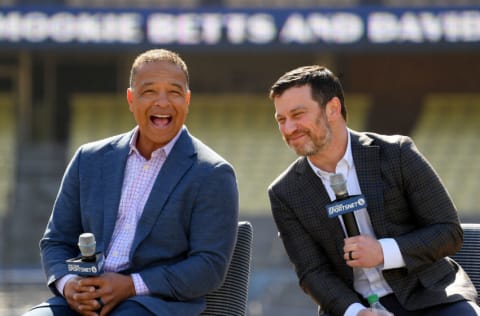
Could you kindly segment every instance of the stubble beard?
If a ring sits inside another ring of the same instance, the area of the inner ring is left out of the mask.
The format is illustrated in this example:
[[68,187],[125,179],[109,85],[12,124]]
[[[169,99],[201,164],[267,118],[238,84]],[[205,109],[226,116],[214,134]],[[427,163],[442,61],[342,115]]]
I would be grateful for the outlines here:
[[325,119],[323,125],[321,121],[322,119],[320,116],[317,120],[317,126],[320,126],[324,125],[324,130],[326,132],[322,135],[312,135],[311,130],[303,130],[302,132],[307,135],[308,139],[304,144],[300,144],[296,146],[289,143],[285,136],[284,139],[289,147],[295,151],[298,156],[312,156],[316,154],[325,149],[331,141],[332,135],[330,124]]

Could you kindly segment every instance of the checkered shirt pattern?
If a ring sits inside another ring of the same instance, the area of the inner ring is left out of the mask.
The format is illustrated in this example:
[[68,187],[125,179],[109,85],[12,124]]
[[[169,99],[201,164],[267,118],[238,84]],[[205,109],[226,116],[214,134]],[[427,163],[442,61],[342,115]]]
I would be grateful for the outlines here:
[[[105,261],[105,271],[110,271],[115,272],[124,270],[130,267],[129,255],[135,234],[137,224],[142,214],[145,205],[151,192],[153,185],[166,158],[166,151],[162,148],[158,149],[152,153],[151,159],[147,160],[138,152],[136,148],[132,148],[131,153],[127,161],[120,203],[115,228]],[[133,281],[137,295],[145,295],[149,293],[148,288],[138,274],[132,274]]]

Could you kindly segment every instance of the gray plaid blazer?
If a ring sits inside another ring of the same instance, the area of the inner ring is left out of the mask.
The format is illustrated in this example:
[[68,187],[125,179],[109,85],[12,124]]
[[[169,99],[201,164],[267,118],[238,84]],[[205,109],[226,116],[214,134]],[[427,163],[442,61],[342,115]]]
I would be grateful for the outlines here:
[[[455,207],[437,174],[415,146],[412,140],[405,136],[388,136],[371,133],[360,133],[350,130],[352,153],[360,186],[367,200],[368,210],[377,238],[394,238],[398,244],[406,264],[404,268],[385,270],[383,275],[399,301],[406,309],[415,310],[434,305],[462,300],[476,300],[477,295],[475,288],[462,268],[449,257],[460,249],[463,241],[463,234]],[[329,218],[325,209],[330,200],[321,180],[312,170],[305,157],[300,157],[275,180],[268,189],[273,216],[287,253],[295,268],[301,288],[319,304],[319,313],[326,312],[332,315],[342,315],[350,304],[360,301],[360,296],[353,290],[353,271],[343,260],[343,231],[338,218]]]

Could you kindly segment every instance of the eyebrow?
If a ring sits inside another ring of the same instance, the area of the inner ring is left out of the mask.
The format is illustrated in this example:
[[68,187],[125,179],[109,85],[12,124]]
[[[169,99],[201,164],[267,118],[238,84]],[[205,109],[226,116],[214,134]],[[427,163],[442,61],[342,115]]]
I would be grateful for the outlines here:
[[171,83],[172,85],[177,87],[181,89],[183,91],[188,91],[188,88],[185,86],[181,84],[175,83]]
[[299,105],[289,111],[289,113],[294,112],[298,110],[306,109],[308,107],[304,105]]
[[[188,89],[183,85],[179,83],[175,82],[169,82],[169,84],[178,88],[182,90],[183,91],[187,91]],[[155,82],[153,81],[148,81],[143,83],[138,87],[139,89],[144,88],[153,85],[155,85]]]
[[[306,107],[302,105],[299,105],[295,107],[296,108],[291,109],[286,113],[290,114],[293,113],[297,111],[306,109]],[[280,116],[282,117],[285,115],[281,115],[276,112],[275,115],[276,118]]]

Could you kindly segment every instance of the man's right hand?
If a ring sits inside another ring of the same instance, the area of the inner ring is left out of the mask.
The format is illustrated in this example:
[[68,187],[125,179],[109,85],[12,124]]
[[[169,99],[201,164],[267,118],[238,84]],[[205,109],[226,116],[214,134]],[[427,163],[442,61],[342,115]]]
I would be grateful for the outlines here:
[[97,293],[95,287],[91,286],[81,286],[79,282],[84,277],[77,276],[67,281],[65,285],[63,294],[68,303],[71,308],[81,315],[86,316],[99,316],[99,304],[96,299]]

